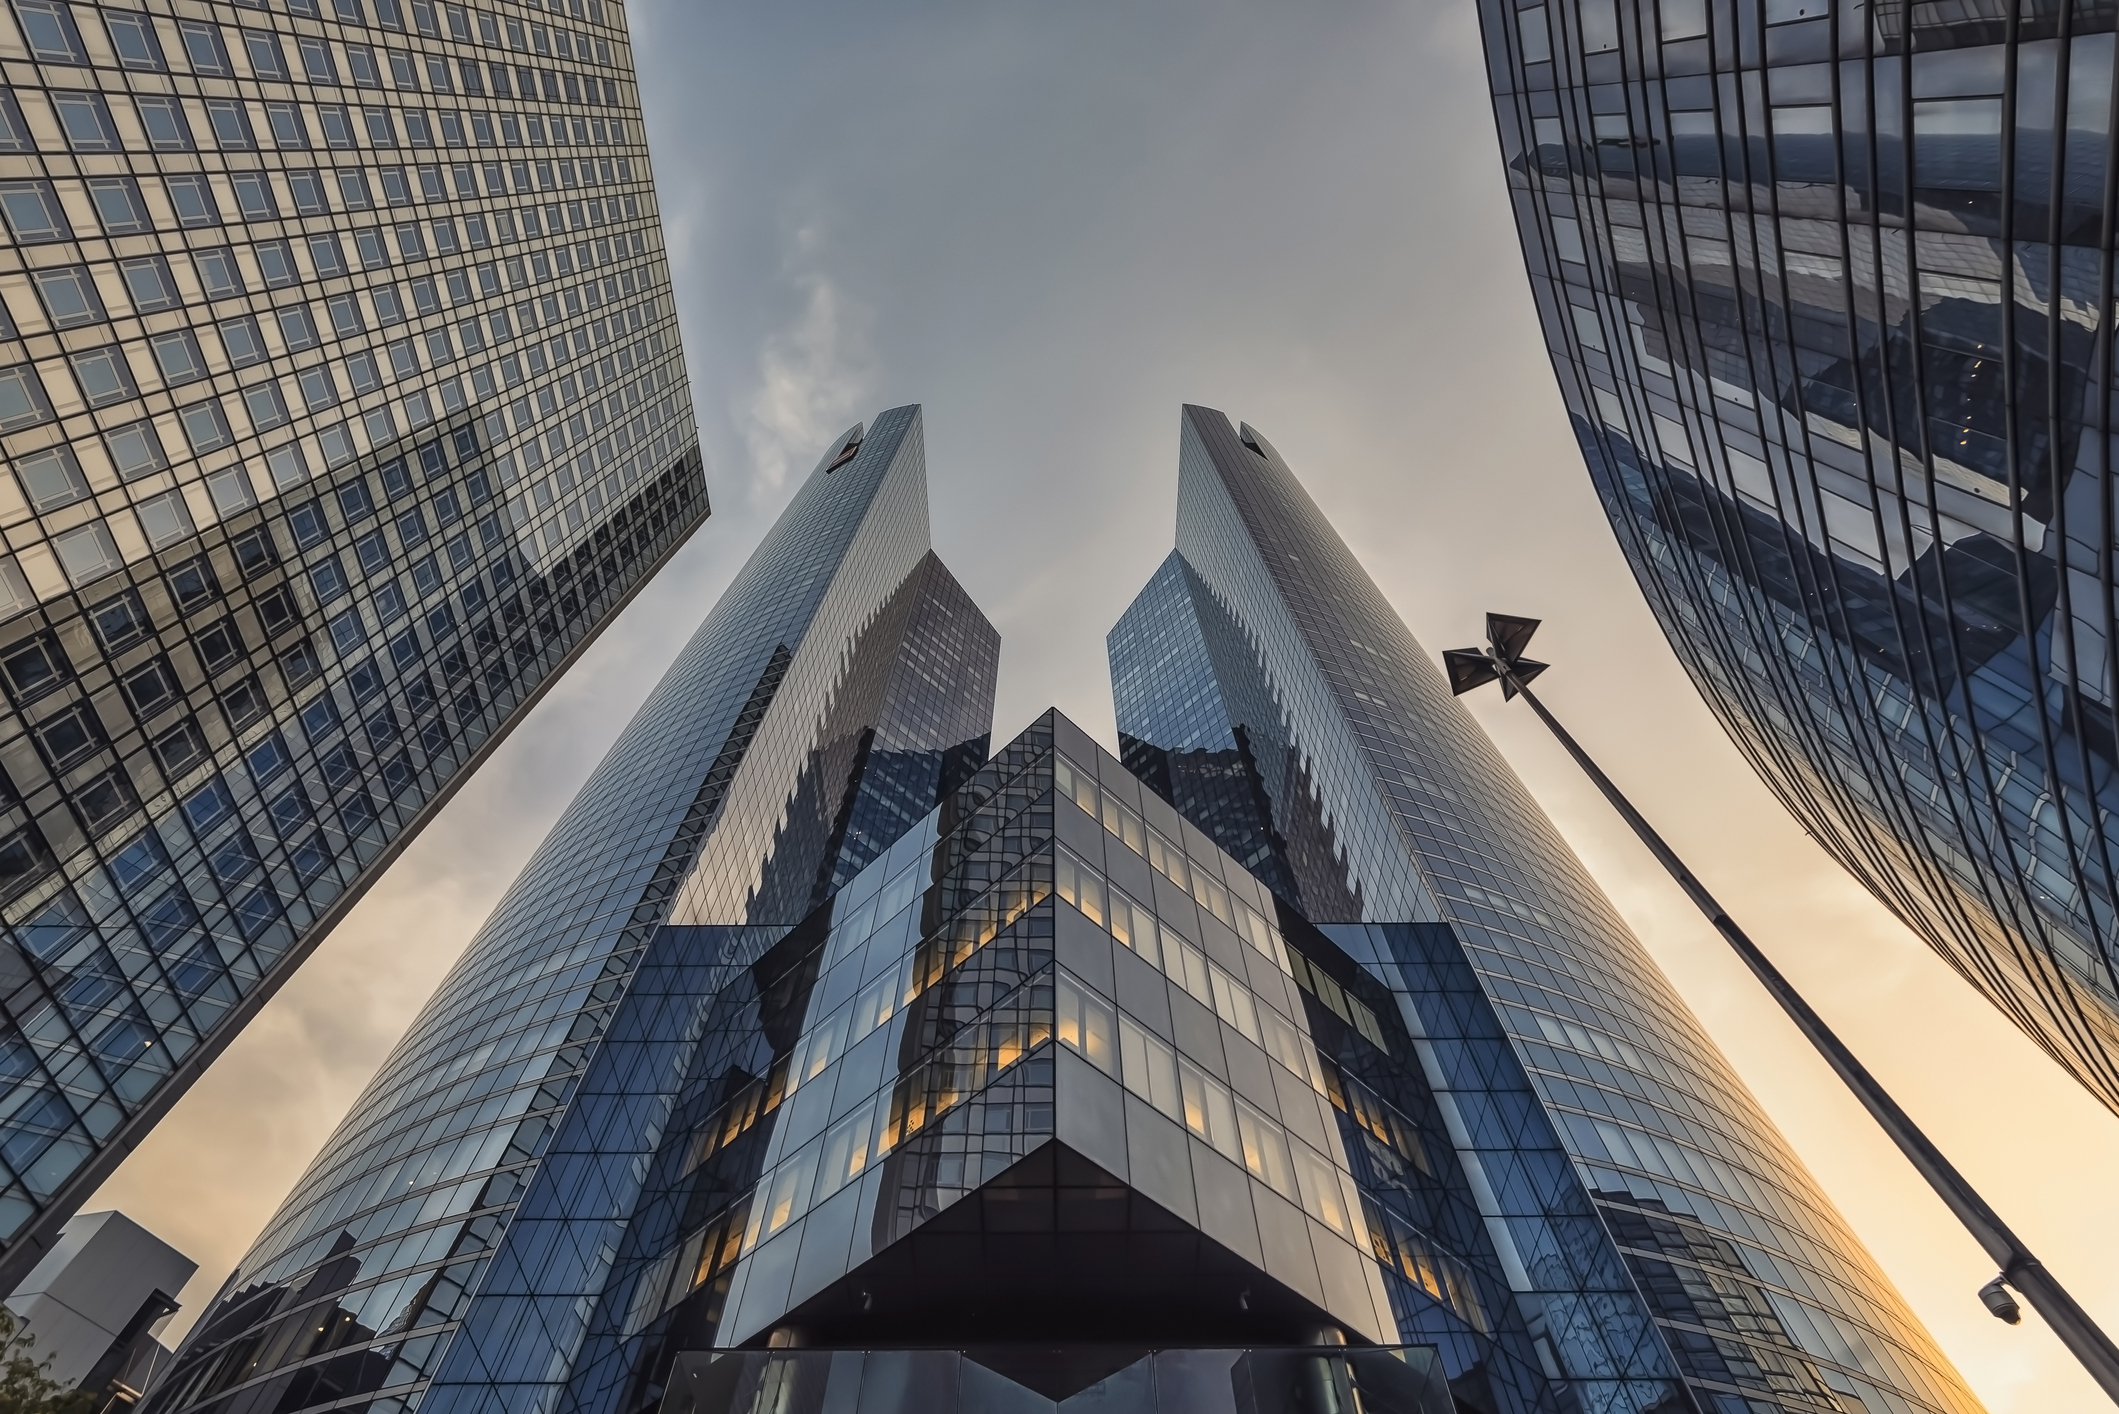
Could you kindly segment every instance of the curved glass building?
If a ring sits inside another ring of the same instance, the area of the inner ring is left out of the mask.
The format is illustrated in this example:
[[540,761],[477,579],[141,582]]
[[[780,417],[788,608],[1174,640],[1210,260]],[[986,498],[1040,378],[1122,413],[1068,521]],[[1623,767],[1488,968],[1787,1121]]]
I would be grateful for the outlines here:
[[2106,1103],[2119,1108],[2119,990],[2114,987],[2116,774],[2111,406],[2113,9],[2063,0],[1835,3],[1824,0],[1487,0],[1483,27],[1510,190],[1559,384],[1600,497],[1649,601],[1700,690],[1759,772],[1814,836],[1963,975]]

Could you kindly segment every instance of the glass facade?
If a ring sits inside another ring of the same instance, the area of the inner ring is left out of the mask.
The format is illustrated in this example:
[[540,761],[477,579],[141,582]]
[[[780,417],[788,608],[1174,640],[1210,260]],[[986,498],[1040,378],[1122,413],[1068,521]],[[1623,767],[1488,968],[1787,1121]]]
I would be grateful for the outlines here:
[[[984,760],[999,639],[929,552],[919,410],[890,410],[835,444],[566,813],[221,1292],[151,1400],[158,1410],[285,1411],[344,1403],[383,1410],[478,1406],[501,1384],[509,1407],[539,1408],[563,1386],[706,1018],[722,980],[807,914],[814,881],[857,870],[890,844],[876,835],[924,787],[921,816]],[[738,832],[760,845],[738,870],[721,837]],[[679,907],[699,926],[660,927]],[[788,893],[802,896],[794,914],[775,913]],[[942,682],[957,696],[926,702]]]
[[1582,1407],[1617,1410],[1683,1407],[1680,1382],[1705,1410],[1978,1408],[1646,955],[1266,440],[1209,409],[1186,408],[1182,421],[1177,551],[1110,635],[1121,742],[1128,763],[1215,837],[1249,856],[1262,818],[1286,888],[1279,917],[1297,946],[1314,931],[1357,966],[1328,980],[1404,1026],[1544,1372]]
[[1650,7],[1604,0],[1493,0],[1481,11],[1507,177],[1548,345],[1594,484],[1649,601],[1703,695],[1767,783],[1840,862],[2105,1103],[2119,1109],[2119,980],[2115,980],[2115,796],[2112,335],[2113,11],[2059,0],[1856,5],[1782,0],[1687,0]]
[[[1977,1410],[1699,1033],[1287,474],[1215,415],[1188,409],[1179,569],[1165,568],[1113,638],[1126,760],[1052,712],[988,757],[998,636],[929,549],[918,409],[897,408],[837,441],[212,1305],[149,1402],[152,1414],[629,1414],[844,1408],[871,1413],[1374,1409],[1399,1414],[1793,1414]],[[1412,837],[1375,754],[1438,810]],[[1261,551],[1317,576],[1283,593]],[[1356,721],[1336,704],[1355,680],[1375,710]],[[1223,479],[1217,455],[1256,459]]]
[[0,20],[0,690],[0,1287],[13,1278],[564,666],[708,513],[621,8],[599,0],[479,7],[422,0],[143,0],[135,7],[21,0]]

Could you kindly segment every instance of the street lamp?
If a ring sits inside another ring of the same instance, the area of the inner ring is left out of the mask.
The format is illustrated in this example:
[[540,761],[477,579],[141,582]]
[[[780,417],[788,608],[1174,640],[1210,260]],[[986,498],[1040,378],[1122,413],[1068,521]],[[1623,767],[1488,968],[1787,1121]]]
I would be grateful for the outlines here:
[[2014,1288],[2042,1316],[2110,1398],[2119,1404],[2119,1350],[1818,1016],[1527,686],[1549,665],[1521,657],[1540,620],[1488,614],[1488,648],[1452,650],[1443,655],[1452,691],[1458,695],[1498,680],[1506,700],[1520,695],[1704,914],[2000,1269],[1999,1275],[1978,1293],[1991,1314],[2014,1325],[2021,1316],[2007,1288]]

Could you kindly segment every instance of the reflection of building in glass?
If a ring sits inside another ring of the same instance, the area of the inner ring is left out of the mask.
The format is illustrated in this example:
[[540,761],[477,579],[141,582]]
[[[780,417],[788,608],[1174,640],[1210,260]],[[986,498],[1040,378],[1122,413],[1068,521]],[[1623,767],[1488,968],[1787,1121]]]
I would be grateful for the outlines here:
[[[1400,888],[1418,872],[1401,845],[1392,878],[1357,877],[1344,785],[1275,714],[1256,724],[1257,754],[1204,730],[1176,741],[1135,712],[1126,748],[1156,789],[1054,712],[987,755],[998,637],[928,548],[919,412],[898,408],[837,442],[221,1293],[151,1400],[156,1414],[532,1411],[1031,1411],[1074,1396],[1113,1410],[1508,1414],[1688,1410],[1682,1383],[1762,1409],[1974,1409],[1695,1033],[1663,1045],[1672,1020],[1567,1008],[1544,1052],[1520,1046],[1529,991],[1500,996],[1466,923]],[[1153,678],[1186,702],[1282,702],[1281,662],[1248,656],[1245,607],[1214,608],[1212,563],[1190,580],[1165,573],[1121,634],[1146,658],[1215,666]],[[1494,909],[1552,908],[1580,874],[1531,883],[1527,867],[1575,869],[1541,821],[1508,816],[1543,843],[1490,883]],[[1622,933],[1556,940],[1548,962],[1595,974],[1647,967]],[[1499,769],[1459,723],[1469,766],[1408,759],[1421,780]],[[1209,833],[1157,793],[1171,779],[1202,781],[1192,799]],[[1572,1127],[1613,1136],[1582,1171]],[[1312,924],[1265,875],[1323,900]],[[1644,1114],[1614,1110],[1622,1066]],[[1552,1097],[1560,1072],[1583,1078],[1579,1098]],[[1626,981],[1676,1007],[1650,972]],[[1215,676],[1249,661],[1247,686]]]
[[0,458],[0,926],[0,1290],[27,1272],[67,1219],[546,686],[707,513],[622,10],[598,0],[510,14],[427,0],[316,0],[130,9],[23,0],[0,17]]
[[2119,1107],[2119,976],[2115,976],[2115,780],[2110,373],[2113,225],[2109,188],[2114,17],[2107,11],[1974,5],[1634,4],[1497,2],[1483,6],[1499,127],[1532,281],[1564,397],[1605,509],[1654,609],[1702,693],[1770,786],[1835,857],[2108,1105]]
[[[1115,698],[1128,760],[1185,759],[1211,753],[1266,765],[1227,820],[1207,817],[1216,797],[1198,792],[1186,814],[1224,843],[1255,830],[1262,800],[1314,931],[1336,944],[1417,1036],[1427,1082],[1444,1096],[1504,1272],[1527,1327],[1586,1408],[1649,1408],[1681,1379],[1704,1408],[1891,1407],[1974,1409],[1971,1398],[1617,916],[1269,444],[1210,409],[1186,408],[1182,423],[1177,550],[1110,636]],[[1307,952],[1309,931],[1283,909],[1291,943]]]

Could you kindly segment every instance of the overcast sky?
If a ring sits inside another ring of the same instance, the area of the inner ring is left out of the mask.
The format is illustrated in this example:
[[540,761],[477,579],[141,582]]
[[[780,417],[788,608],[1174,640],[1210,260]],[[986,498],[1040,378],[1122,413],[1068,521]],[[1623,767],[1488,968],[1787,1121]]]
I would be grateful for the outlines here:
[[[1849,1041],[2092,1312],[2119,1329],[2119,1127],[1830,863],[1764,792],[1703,708],[1646,611],[1590,492],[1547,367],[1506,208],[1470,3],[1073,0],[1069,4],[633,2],[631,20],[715,514],[100,1193],[200,1260],[181,1324],[197,1314],[585,776],[836,431],[899,402],[925,403],[935,546],[1005,636],[997,740],[1053,704],[1114,743],[1102,636],[1172,544],[1179,403],[1201,401],[1256,425],[1275,442],[1431,653],[1476,639],[1485,609],[1544,617],[1545,696]],[[1488,694],[1474,708],[1964,1374],[1996,1414],[2070,1414],[2108,1407],[2033,1316],[2013,1330],[1987,1316],[1973,1294],[1994,1272],[1529,717]]]

